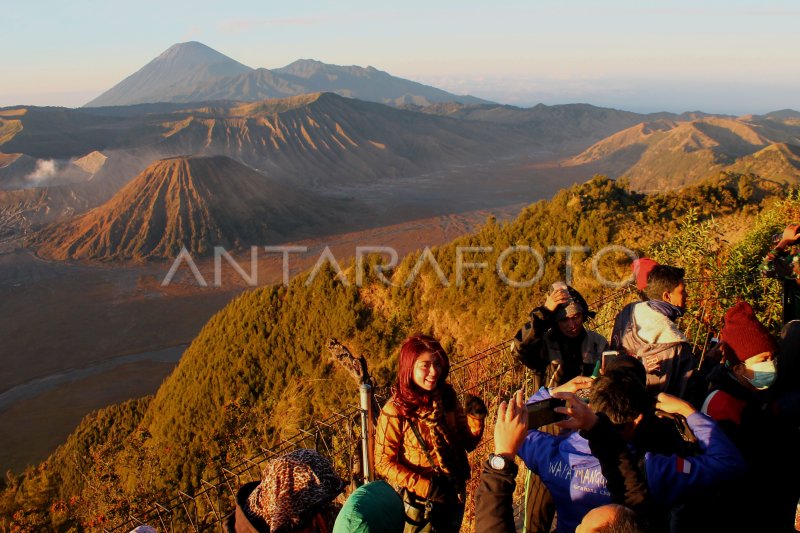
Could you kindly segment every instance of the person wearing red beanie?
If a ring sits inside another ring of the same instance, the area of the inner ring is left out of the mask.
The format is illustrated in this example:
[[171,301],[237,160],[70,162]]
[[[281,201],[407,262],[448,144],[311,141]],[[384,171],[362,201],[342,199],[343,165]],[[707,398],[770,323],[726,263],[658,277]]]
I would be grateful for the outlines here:
[[738,363],[747,363],[754,357],[758,357],[762,360],[771,360],[778,350],[778,343],[763,324],[759,321],[749,303],[741,300],[725,312],[725,324],[720,332],[720,336],[726,361],[734,361]]
[[708,375],[710,393],[703,404],[702,412],[715,420],[742,452],[748,468],[744,477],[726,487],[716,503],[720,510],[729,509],[730,502],[742,493],[759,487],[748,499],[748,508],[759,509],[758,515],[746,512],[728,514],[709,511],[712,504],[707,502],[706,513],[717,517],[724,515],[729,522],[715,524],[721,531],[789,531],[797,498],[782,488],[783,480],[795,478],[789,473],[796,470],[796,438],[787,438],[782,428],[785,424],[778,415],[772,386],[777,375],[776,370],[777,340],[757,318],[752,307],[747,302],[739,301],[726,312],[719,342],[723,360]]
[[744,301],[739,301],[725,313],[725,324],[722,329],[720,346],[723,356],[724,365],[710,374],[709,379],[715,389],[708,395],[701,410],[716,420],[725,420],[739,427],[742,415],[749,402],[753,401],[755,393],[766,389],[774,383],[776,376],[776,364],[774,359],[778,349],[777,342],[765,327],[758,321],[750,304]]

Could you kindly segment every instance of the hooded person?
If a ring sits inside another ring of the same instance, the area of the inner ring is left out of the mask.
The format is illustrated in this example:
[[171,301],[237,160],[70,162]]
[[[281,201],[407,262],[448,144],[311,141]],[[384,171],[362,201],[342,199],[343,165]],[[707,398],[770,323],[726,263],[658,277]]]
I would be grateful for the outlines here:
[[558,386],[577,376],[592,376],[603,352],[607,349],[608,343],[603,336],[584,327],[585,321],[594,316],[584,298],[578,291],[562,282],[556,282],[552,287],[543,305],[531,310],[530,320],[517,332],[512,341],[511,351],[517,360],[533,371],[535,388]]
[[800,391],[800,320],[792,320],[784,325],[781,331],[779,343],[779,352],[777,358],[777,364],[778,374],[775,386],[776,391],[781,395]]
[[793,320],[784,325],[781,332],[779,343],[779,350],[776,358],[777,364],[777,376],[775,384],[770,389],[775,399],[775,409],[782,422],[786,425],[795,429],[795,435],[800,431],[800,320]]
[[694,367],[694,356],[687,338],[678,328],[675,322],[684,313],[687,299],[686,287],[684,279],[685,271],[677,267],[655,264],[649,271],[644,291],[649,301],[632,303],[623,308],[615,319],[611,340],[612,349],[637,357],[643,362],[647,371],[647,388],[653,395],[664,392],[683,398],[687,398],[687,391]]
[[339,508],[333,501],[344,490],[345,484],[336,473],[328,459],[311,449],[299,449],[280,457],[270,460],[264,469],[261,482],[249,482],[240,488],[236,496],[236,510],[226,518],[225,526],[228,533],[330,533]]
[[[779,344],[779,353],[777,359],[778,377],[772,389],[776,397],[776,410],[781,426],[782,434],[781,439],[788,444],[786,446],[795,450],[800,449],[800,320],[793,320],[785,324],[781,332]],[[798,501],[795,523],[795,529],[800,532],[800,490],[793,488],[787,498]],[[796,475],[800,472],[800,460],[796,453],[790,457],[794,460],[788,465],[790,472]]]
[[[557,282],[552,285],[544,304],[533,309],[530,314],[530,320],[516,334],[512,340],[511,352],[514,357],[532,371],[534,388],[559,386],[578,376],[592,376],[600,363],[603,352],[609,345],[603,336],[584,327],[585,320],[594,316],[584,298],[578,291],[563,282]],[[548,532],[556,509],[551,496],[539,477],[529,472],[526,479],[524,533]],[[552,426],[548,426],[547,431],[558,431]]]

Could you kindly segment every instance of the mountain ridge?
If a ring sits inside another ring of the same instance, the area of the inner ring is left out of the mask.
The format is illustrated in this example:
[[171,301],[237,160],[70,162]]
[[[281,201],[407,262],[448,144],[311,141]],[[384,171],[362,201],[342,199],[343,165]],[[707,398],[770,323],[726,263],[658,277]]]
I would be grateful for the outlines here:
[[393,105],[408,103],[426,104],[445,101],[459,101],[469,103],[486,103],[486,100],[467,95],[459,96],[434,87],[396,77],[372,67],[330,65],[316,60],[298,60],[284,67],[273,69],[248,67],[201,43],[194,41],[174,45],[111,88],[89,102],[83,107],[92,107],[164,102],[196,102],[220,99],[247,101],[317,92],[334,92],[343,96]]
[[692,120],[661,120],[641,123],[616,133],[596,143],[581,153],[565,161],[568,166],[592,165],[596,170],[630,180],[633,187],[642,190],[653,190],[686,185],[717,172],[727,171],[752,173],[787,183],[800,183],[800,167],[797,163],[796,153],[800,150],[800,122],[795,124],[790,113],[781,119],[777,115],[733,117],[707,116]]

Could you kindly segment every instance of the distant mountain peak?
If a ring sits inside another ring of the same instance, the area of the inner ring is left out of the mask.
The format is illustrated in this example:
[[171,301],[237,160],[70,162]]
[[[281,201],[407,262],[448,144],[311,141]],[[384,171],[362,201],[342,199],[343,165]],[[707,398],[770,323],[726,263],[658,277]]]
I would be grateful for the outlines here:
[[778,120],[795,119],[800,119],[800,112],[792,109],[785,109],[774,111],[766,114],[764,117]]
[[[177,59],[187,63],[204,64],[216,62],[227,62],[234,61],[229,57],[200,42],[194,41],[190,41],[182,43],[177,43],[171,46],[157,57],[151,62],[164,61],[173,61]],[[243,65],[246,68],[251,68]]]
[[366,70],[362,67],[356,66],[344,66],[325,63],[321,61],[313,59],[299,59],[286,66],[273,70],[274,73],[289,75],[307,79],[324,72],[326,73],[351,72]]
[[[661,120],[644,122],[603,139],[567,162],[571,165],[594,163],[594,170],[615,176],[629,178],[633,187],[640,190],[654,190],[685,185],[696,181],[718,171],[753,172],[770,179],[792,183],[800,179],[800,159],[796,145],[799,132],[791,123],[791,112],[776,112],[765,116],[749,115],[737,118],[708,115],[688,120]],[[775,127],[774,121],[784,122],[780,127]]]
[[164,57],[177,54],[187,50],[198,50],[209,51],[213,53],[218,53],[217,51],[198,41],[186,41],[188,42],[176,43],[165,50],[159,57]]
[[199,86],[233,76],[251,72],[252,69],[199,42],[191,41],[173,45],[136,72],[90,102],[85,105],[89,107],[137,104],[142,103],[180,101],[180,96],[195,89]]
[[200,42],[190,41],[172,45],[144,67],[87,104],[86,107],[133,105],[142,103],[203,102],[219,100],[234,100],[248,102],[299,95],[304,93],[333,92],[348,97],[398,106],[405,104],[427,105],[432,103],[456,101],[473,104],[489,102],[466,95],[460,96],[429,86],[393,76],[374,67],[329,65],[316,59],[300,59],[284,67],[272,70],[261,68],[254,69],[240,63]]
[[312,59],[305,58],[303,59],[299,59],[294,61],[285,67],[286,68],[291,66],[295,66],[316,65],[323,66],[328,65],[320,60]]

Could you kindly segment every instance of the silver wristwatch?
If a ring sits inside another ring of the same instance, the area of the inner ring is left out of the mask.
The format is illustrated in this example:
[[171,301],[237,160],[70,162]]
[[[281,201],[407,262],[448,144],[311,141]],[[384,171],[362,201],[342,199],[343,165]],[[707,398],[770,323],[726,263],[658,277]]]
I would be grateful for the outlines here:
[[514,462],[508,460],[502,456],[492,453],[489,457],[489,465],[492,469],[500,471],[505,471],[509,468],[509,464]]

